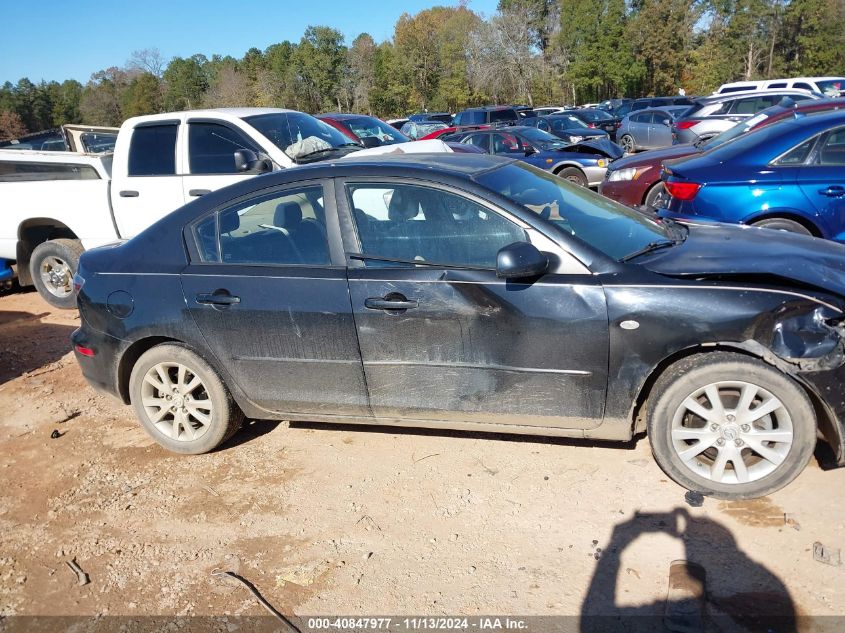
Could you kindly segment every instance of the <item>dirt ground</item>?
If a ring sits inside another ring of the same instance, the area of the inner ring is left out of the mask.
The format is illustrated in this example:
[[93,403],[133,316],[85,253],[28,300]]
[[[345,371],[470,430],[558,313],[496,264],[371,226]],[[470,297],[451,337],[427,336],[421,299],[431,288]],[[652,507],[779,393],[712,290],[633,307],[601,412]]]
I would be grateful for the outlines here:
[[[79,321],[75,311],[54,311],[33,292],[15,292],[0,297],[0,615],[257,615],[265,613],[245,587],[210,575],[217,568],[234,571],[253,583],[276,608],[290,616],[339,614],[494,615],[664,614],[670,562],[682,558],[701,564],[707,572],[707,613],[730,618],[714,630],[759,629],[749,618],[755,611],[802,616],[845,616],[845,568],[814,561],[814,541],[834,550],[845,545],[845,470],[823,471],[815,460],[789,488],[759,501],[730,503],[706,499],[698,509],[685,503],[685,491],[669,480],[653,462],[646,439],[622,446],[544,438],[253,421],[219,451],[196,458],[169,454],[152,442],[136,423],[130,409],[87,386],[70,351],[68,337]],[[801,621],[801,630],[842,630],[845,620],[817,618]],[[65,562],[75,560],[91,581],[82,587]]]

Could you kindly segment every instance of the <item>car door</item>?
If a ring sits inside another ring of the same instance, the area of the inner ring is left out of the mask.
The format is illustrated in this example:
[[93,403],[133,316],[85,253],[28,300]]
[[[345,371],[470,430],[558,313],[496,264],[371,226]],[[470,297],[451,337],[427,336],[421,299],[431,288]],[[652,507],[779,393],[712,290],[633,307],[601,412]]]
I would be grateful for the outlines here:
[[207,193],[255,176],[255,174],[238,172],[235,164],[234,153],[239,150],[249,150],[257,155],[261,153],[259,146],[241,131],[226,123],[200,119],[189,119],[187,126],[187,168],[182,180],[184,199],[188,202]]
[[461,141],[462,143],[472,145],[490,154],[490,135],[486,133],[477,133],[469,135]]
[[668,113],[661,111],[656,111],[652,113],[652,121],[649,127],[649,148],[660,148],[672,145],[671,126],[671,117]]
[[349,258],[349,288],[371,405],[376,418],[401,418],[446,423],[473,423],[591,429],[601,422],[607,377],[608,326],[604,294],[594,276],[587,274],[552,274],[522,284],[496,278],[496,255],[502,246],[536,237],[536,231],[477,197],[433,183],[405,180],[348,179],[338,185],[339,207],[345,210],[344,244]]
[[114,215],[121,236],[125,238],[132,237],[158,220],[185,203],[182,187],[181,166],[178,161],[177,142],[181,126],[178,120],[168,121],[156,121],[139,125],[132,130],[125,161],[114,162],[111,196]]
[[830,238],[845,243],[845,127],[840,127],[824,134],[821,138],[807,165],[801,168],[798,177],[801,189],[811,203],[815,212],[828,229]]
[[310,181],[244,198],[202,218],[185,231],[191,252],[191,262],[181,275],[187,310],[196,322],[213,354],[248,398],[263,409],[280,413],[303,415],[349,415],[358,417],[370,415],[353,315],[351,311],[331,182]]
[[629,119],[629,126],[628,131],[629,135],[633,137],[636,148],[646,147],[648,143],[648,134],[651,117],[650,112],[632,114]]

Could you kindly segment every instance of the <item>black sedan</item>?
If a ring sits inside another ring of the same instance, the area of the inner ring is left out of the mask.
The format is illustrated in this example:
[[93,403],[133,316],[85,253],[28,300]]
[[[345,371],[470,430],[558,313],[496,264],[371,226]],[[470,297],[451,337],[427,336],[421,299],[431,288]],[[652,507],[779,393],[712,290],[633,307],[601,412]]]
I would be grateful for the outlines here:
[[819,430],[843,464],[845,247],[813,238],[752,228],[660,222],[522,162],[482,155],[414,155],[343,159],[262,175],[210,194],[174,212],[128,242],[85,252],[75,281],[82,321],[71,340],[86,379],[133,406],[142,425],[161,446],[184,454],[209,452],[236,432],[243,417],[492,431],[625,441],[646,430],[658,464],[680,485],[722,498],[753,498],[784,486],[801,472],[813,453]]
[[616,132],[621,118],[613,115],[605,111],[594,108],[585,108],[569,111],[566,113],[577,117],[585,123],[588,127],[602,130],[606,132],[612,140],[616,140]]

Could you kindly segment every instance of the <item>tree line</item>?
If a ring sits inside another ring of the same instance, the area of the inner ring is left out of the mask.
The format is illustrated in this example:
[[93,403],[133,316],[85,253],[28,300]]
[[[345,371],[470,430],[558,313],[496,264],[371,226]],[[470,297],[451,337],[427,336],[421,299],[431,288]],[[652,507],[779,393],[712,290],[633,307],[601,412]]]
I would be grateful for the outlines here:
[[392,38],[380,43],[364,32],[347,44],[342,33],[328,26],[309,26],[298,42],[282,41],[263,50],[251,48],[241,57],[199,54],[165,60],[157,49],[135,51],[123,66],[96,71],[84,85],[76,80],[4,83],[0,91],[0,140],[68,123],[116,126],[130,116],[201,107],[250,106],[286,107],[313,113],[334,110],[369,113],[385,118],[422,110],[455,112],[466,107],[488,103],[567,104],[598,101],[610,97],[676,94],[681,87],[689,94],[707,94],[726,81],[793,76],[842,75],[845,70],[845,0],[500,0],[494,16],[478,16],[463,0],[457,6],[432,8],[399,17]]

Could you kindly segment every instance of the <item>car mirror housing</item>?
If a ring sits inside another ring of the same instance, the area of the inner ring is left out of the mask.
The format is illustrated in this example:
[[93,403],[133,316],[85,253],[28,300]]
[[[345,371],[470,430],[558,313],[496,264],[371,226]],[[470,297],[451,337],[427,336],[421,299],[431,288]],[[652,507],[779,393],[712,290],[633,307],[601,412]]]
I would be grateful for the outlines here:
[[515,242],[504,247],[498,251],[496,273],[499,278],[512,279],[536,277],[544,273],[548,269],[549,263],[548,257],[541,252],[537,247],[528,242]]
[[253,151],[246,149],[242,149],[234,152],[235,169],[239,173],[254,173],[259,174],[268,172],[272,170],[272,164],[268,158],[264,157],[260,157]]

